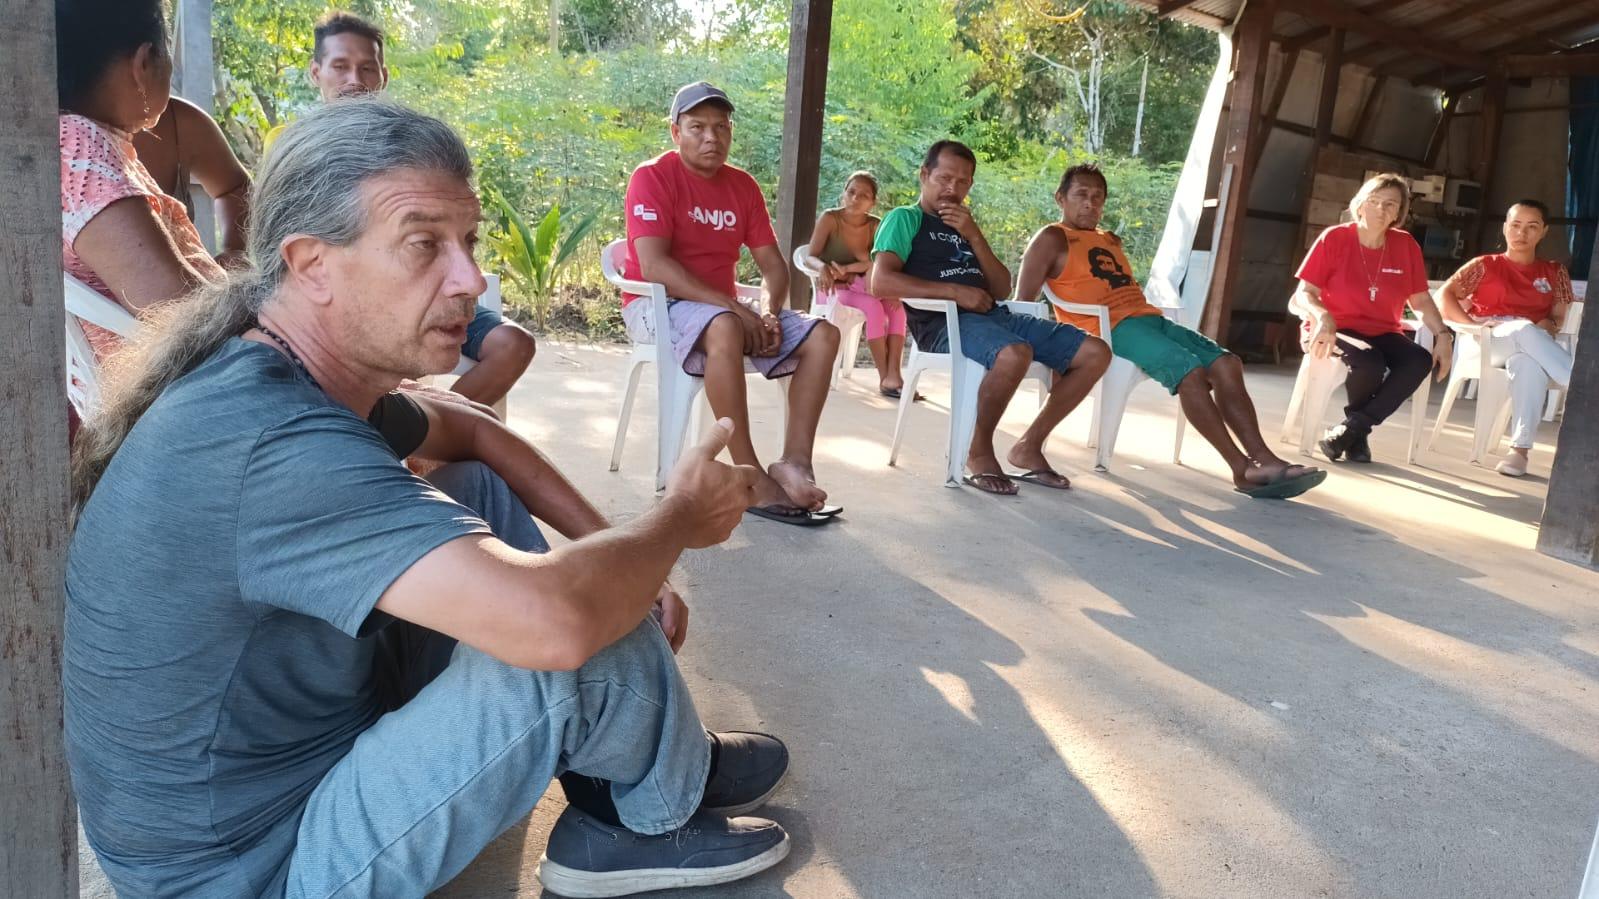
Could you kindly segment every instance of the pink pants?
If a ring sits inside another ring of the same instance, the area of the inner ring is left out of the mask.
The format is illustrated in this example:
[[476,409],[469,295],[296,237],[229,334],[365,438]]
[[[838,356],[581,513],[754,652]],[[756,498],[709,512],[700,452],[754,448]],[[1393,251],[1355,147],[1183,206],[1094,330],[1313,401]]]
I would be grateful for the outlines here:
[[865,315],[864,335],[868,341],[880,339],[890,334],[903,336],[906,332],[906,315],[903,304],[896,301],[888,303],[866,291],[862,285],[864,278],[858,277],[847,285],[835,286],[833,293],[834,301],[859,310]]

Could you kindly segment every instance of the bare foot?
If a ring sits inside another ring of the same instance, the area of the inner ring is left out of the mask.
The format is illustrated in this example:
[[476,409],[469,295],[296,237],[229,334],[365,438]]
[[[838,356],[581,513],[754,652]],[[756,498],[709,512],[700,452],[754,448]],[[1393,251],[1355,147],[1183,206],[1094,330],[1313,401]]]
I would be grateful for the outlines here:
[[771,479],[780,486],[786,496],[786,501],[799,508],[813,511],[823,506],[828,494],[816,485],[813,469],[810,464],[783,459],[771,464],[767,471]]
[[1276,457],[1272,457],[1262,462],[1248,462],[1243,470],[1234,472],[1235,486],[1242,488],[1268,484],[1284,478],[1294,478],[1318,470],[1313,466],[1309,466],[1291,463]]
[[969,455],[966,461],[966,468],[970,473],[978,488],[986,492],[1002,495],[1015,495],[1019,489],[1015,483],[1006,477],[996,455],[989,453],[982,455]]
[[1020,441],[1008,452],[1007,459],[1011,465],[1025,472],[1037,473],[1040,480],[1048,486],[1069,487],[1069,479],[1055,471],[1040,449]]
[[880,390],[888,391],[889,390],[899,390],[903,388],[904,384],[903,378],[880,378]]
[[782,485],[765,472],[760,472],[754,485],[755,499],[754,505],[758,507],[775,506],[786,506],[792,504],[789,496]]

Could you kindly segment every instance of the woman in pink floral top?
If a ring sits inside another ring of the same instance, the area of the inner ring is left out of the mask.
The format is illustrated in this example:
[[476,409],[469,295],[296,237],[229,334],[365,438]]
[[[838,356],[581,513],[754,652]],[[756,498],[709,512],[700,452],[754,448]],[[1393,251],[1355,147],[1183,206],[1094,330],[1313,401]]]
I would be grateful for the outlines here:
[[[59,0],[56,4],[63,233],[64,271],[134,313],[156,303],[180,297],[199,284],[225,277],[223,270],[208,253],[180,201],[162,192],[137,156],[130,135],[153,126],[169,102],[172,65],[160,0]],[[85,323],[88,339],[102,358],[118,347],[117,335]]]

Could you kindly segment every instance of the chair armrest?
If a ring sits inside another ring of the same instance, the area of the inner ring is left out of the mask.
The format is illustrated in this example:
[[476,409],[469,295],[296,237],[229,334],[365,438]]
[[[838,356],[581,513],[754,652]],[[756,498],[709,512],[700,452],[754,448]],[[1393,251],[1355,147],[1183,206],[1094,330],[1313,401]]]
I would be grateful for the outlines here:
[[1105,305],[1074,303],[1061,299],[1046,285],[1043,290],[1043,296],[1051,306],[1062,311],[1075,314],[1096,317],[1098,321],[1099,337],[1109,345],[1112,341],[1109,308]]
[[78,280],[67,276],[64,280],[66,311],[78,318],[113,332],[124,338],[133,338],[138,333],[139,321],[135,316],[117,303],[103,296]]
[[1002,303],[1007,309],[1016,314],[1026,315],[1046,319],[1053,320],[1049,304],[1043,301],[1028,301],[1010,300]]
[[[950,356],[959,357],[962,351],[958,323],[958,315],[960,308],[956,302],[952,300],[924,298],[900,298],[903,306],[929,312],[941,312],[945,313]],[[921,348],[923,352],[930,352],[925,348]]]

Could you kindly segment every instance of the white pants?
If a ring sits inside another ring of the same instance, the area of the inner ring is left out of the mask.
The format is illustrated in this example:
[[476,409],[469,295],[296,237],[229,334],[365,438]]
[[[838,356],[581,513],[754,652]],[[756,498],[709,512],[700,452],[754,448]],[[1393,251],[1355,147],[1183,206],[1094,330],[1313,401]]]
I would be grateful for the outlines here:
[[1511,447],[1529,450],[1533,445],[1549,382],[1553,381],[1562,388],[1569,386],[1573,362],[1572,356],[1547,332],[1525,318],[1493,324],[1489,341],[1489,364],[1504,367],[1508,375],[1512,408]]

